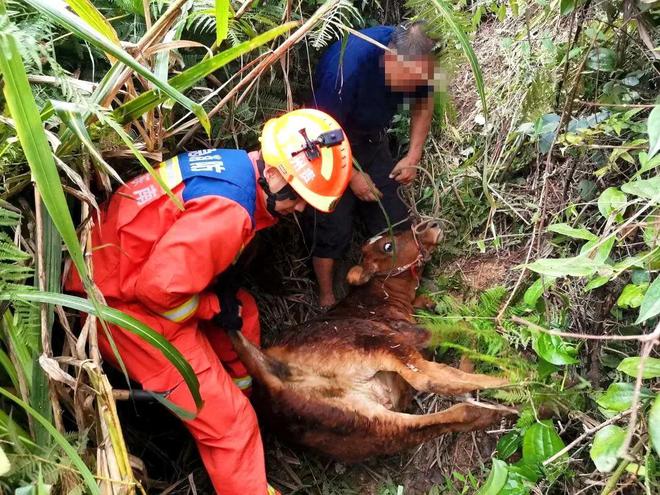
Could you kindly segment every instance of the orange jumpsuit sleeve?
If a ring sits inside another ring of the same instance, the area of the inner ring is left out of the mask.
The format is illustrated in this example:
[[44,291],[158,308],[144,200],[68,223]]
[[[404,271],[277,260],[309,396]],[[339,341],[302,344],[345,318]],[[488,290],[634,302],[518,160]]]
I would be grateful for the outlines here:
[[240,253],[251,234],[252,227],[249,215],[243,207],[228,199],[216,196],[204,196],[186,202],[184,211],[165,234],[155,245],[149,257],[142,267],[135,286],[135,297],[149,309],[174,322],[181,322],[195,315],[202,319],[209,319],[220,310],[217,295],[205,290],[215,277],[227,269]]

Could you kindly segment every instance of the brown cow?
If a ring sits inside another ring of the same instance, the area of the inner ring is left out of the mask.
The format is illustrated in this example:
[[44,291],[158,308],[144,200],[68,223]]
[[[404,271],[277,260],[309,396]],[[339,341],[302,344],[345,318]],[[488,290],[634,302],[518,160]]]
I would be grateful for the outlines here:
[[427,225],[425,229],[417,228],[396,235],[373,238],[363,247],[363,262],[349,271],[348,280],[355,288],[340,304],[321,316],[285,331],[272,346],[262,351],[248,342],[239,332],[232,335],[234,346],[257,383],[255,401],[261,420],[284,435],[286,439],[315,449],[344,462],[356,462],[375,455],[396,453],[447,432],[476,430],[488,426],[511,411],[505,408],[489,408],[463,402],[437,414],[416,415],[402,412],[409,407],[414,390],[452,395],[504,385],[506,380],[484,375],[466,373],[446,365],[426,360],[420,352],[428,338],[427,331],[415,325],[412,313],[422,265],[442,236],[436,224]]

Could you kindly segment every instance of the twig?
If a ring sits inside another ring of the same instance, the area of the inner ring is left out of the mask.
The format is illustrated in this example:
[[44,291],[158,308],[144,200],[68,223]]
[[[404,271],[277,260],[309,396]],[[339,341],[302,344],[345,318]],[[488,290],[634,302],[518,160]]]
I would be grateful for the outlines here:
[[565,447],[543,462],[543,466],[547,466],[568,452],[574,447],[583,441],[587,437],[607,426],[617,421],[627,415],[631,413],[631,409],[618,414],[594,427],[585,429],[583,433]]
[[523,318],[513,315],[510,319],[515,323],[524,325],[531,329],[552,335],[567,338],[576,338],[588,340],[600,340],[621,341],[636,340],[640,342],[648,342],[656,340],[660,337],[660,323],[652,333],[626,336],[620,335],[594,335],[578,333],[564,332],[546,329],[538,325]]
[[251,9],[252,5],[253,4],[255,0],[245,0],[240,7],[236,13],[234,17],[235,20],[240,19],[243,15],[246,12]]
[[[569,44],[567,48],[566,54],[566,59],[562,76],[559,80],[556,95],[556,100],[555,104],[558,108],[560,100],[564,82],[568,76],[569,65],[570,67],[568,54],[576,43],[577,43],[580,32],[579,28],[571,38],[571,34],[573,33],[573,28],[577,14],[577,10],[574,10],[571,16],[568,32],[568,35],[570,39]],[[529,27],[528,30],[529,33]]]
[[[628,459],[623,459],[620,463],[617,468],[612,475],[603,489],[600,495],[609,495],[615,488],[620,478],[631,461]],[[637,454],[641,449],[645,442],[645,438],[642,438],[635,446],[630,453],[633,455]]]
[[585,106],[598,107],[611,107],[634,108],[653,108],[657,105],[653,104],[627,104],[605,103],[586,101],[577,99],[573,101]]
[[660,324],[659,322],[653,333],[650,334],[647,339],[643,340],[644,343],[641,348],[639,364],[632,400],[632,412],[626,437],[619,451],[620,457],[629,457],[628,452],[635,430],[640,403],[640,397],[643,377],[646,361],[650,354],[653,348],[660,338]]
[[[580,63],[577,69],[576,75],[570,92],[567,97],[562,114],[551,144],[547,157],[547,161],[550,162],[554,147],[564,126],[568,120],[572,111],[582,73],[588,59],[589,55],[595,44],[596,40],[596,36],[594,36]],[[567,173],[563,193],[565,199],[578,162],[574,161],[573,165]],[[543,224],[544,220],[545,204],[542,204],[542,213],[539,219],[539,223]]]

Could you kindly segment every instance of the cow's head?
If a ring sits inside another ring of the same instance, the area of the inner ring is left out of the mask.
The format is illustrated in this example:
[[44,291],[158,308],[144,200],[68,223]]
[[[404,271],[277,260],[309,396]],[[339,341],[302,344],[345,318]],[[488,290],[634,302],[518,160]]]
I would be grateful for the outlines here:
[[375,236],[366,242],[362,249],[362,260],[360,264],[351,268],[347,276],[350,285],[363,285],[375,276],[390,277],[399,275],[409,270],[413,273],[418,272],[433,250],[442,238],[442,232],[437,222],[433,221],[427,221],[418,224],[407,230],[396,233],[392,236],[388,234]]

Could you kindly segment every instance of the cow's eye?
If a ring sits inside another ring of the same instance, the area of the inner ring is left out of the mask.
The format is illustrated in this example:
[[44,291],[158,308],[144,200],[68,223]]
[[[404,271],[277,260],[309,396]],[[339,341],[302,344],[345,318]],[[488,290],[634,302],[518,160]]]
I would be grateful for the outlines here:
[[390,242],[386,242],[383,246],[383,248],[382,248],[385,253],[392,253],[394,248],[393,243]]

